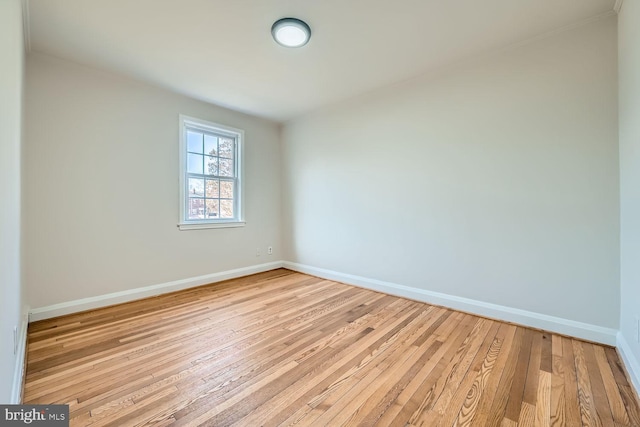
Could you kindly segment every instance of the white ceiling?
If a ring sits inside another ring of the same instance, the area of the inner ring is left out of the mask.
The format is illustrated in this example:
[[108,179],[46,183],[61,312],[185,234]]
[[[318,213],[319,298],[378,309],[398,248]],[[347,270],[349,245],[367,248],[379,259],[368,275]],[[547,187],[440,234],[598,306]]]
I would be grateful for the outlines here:
[[[142,79],[199,99],[276,120],[283,121],[328,104],[418,75],[466,57],[521,41],[611,11],[616,0],[234,0],[29,0],[31,50]],[[312,40],[302,49],[287,49],[276,44],[271,38],[270,27],[275,20],[288,16],[304,19],[312,28]]]

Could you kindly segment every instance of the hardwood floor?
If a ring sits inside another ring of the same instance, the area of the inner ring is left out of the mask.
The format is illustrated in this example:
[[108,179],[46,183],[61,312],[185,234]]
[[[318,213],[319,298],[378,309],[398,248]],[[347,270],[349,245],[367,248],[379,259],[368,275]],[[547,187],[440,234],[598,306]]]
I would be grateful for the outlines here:
[[29,337],[25,403],[69,403],[73,425],[112,426],[158,425],[265,426],[288,425],[473,426],[640,426],[640,409],[614,349],[344,285],[281,269],[270,272],[144,300],[30,324]]

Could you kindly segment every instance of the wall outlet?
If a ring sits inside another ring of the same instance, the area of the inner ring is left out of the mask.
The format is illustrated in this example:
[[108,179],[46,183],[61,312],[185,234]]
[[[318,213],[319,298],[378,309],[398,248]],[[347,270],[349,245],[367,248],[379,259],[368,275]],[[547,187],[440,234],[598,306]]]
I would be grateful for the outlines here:
[[635,334],[636,340],[639,344],[640,342],[640,316],[636,316],[635,319]]
[[270,245],[267,249],[267,253],[270,255],[274,254],[273,253],[273,247],[271,246]]
[[17,326],[14,326],[13,331],[13,352],[15,356],[17,354],[18,344],[18,333]]
[[261,255],[261,251],[260,248],[256,248],[256,257],[259,257]]

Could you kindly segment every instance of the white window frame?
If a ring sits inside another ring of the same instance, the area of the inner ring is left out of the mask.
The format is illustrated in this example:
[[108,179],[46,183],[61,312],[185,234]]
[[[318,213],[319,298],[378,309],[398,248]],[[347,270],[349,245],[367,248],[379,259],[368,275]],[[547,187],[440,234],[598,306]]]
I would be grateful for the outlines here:
[[[180,220],[177,227],[182,230],[240,227],[245,225],[244,215],[243,166],[244,160],[243,156],[244,134],[243,130],[180,114],[179,119],[179,150],[180,174],[179,178],[180,192]],[[234,212],[237,217],[230,219],[207,219],[187,220],[187,210],[188,196],[186,187],[187,183],[187,150],[186,135],[187,127],[229,136],[235,138],[236,142],[235,162],[236,184],[234,191]]]

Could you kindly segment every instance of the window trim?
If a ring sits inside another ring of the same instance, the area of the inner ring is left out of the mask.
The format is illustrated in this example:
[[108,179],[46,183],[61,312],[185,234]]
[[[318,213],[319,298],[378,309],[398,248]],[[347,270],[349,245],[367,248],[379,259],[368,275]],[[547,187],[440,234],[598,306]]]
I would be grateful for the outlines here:
[[[246,223],[244,219],[244,178],[243,173],[244,155],[244,131],[239,129],[180,114],[179,119],[179,181],[180,209],[178,226],[179,230],[243,227]],[[235,219],[210,219],[186,220],[186,208],[188,201],[186,195],[187,162],[186,131],[187,126],[207,132],[212,132],[236,138],[236,151],[234,161],[237,183],[234,196],[234,208],[238,214]]]

